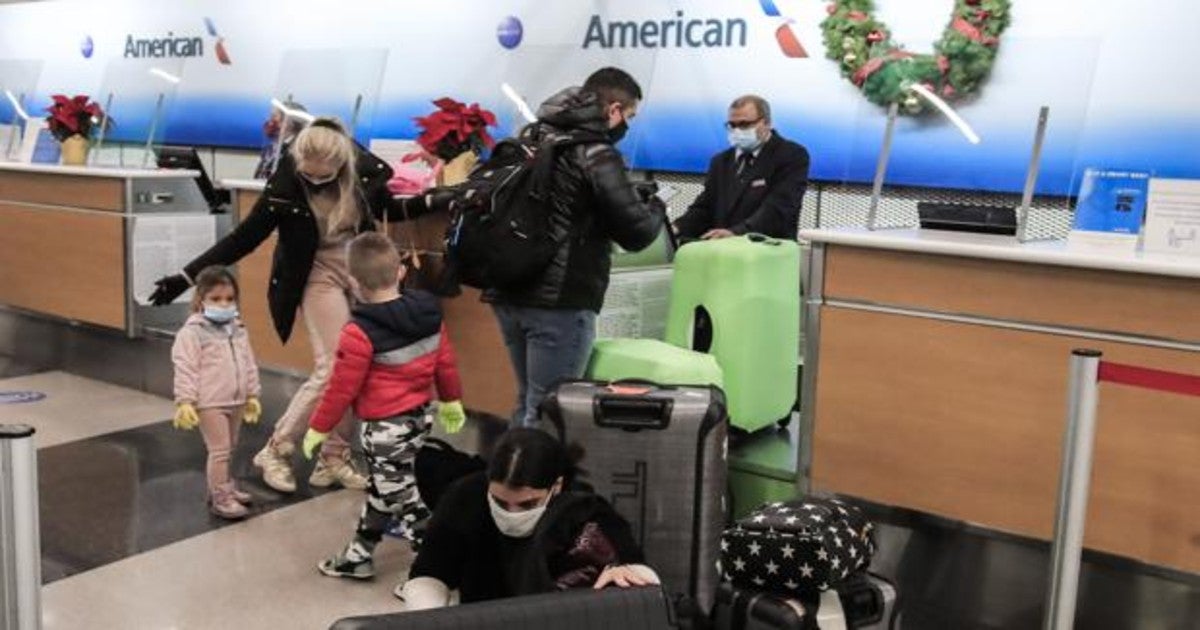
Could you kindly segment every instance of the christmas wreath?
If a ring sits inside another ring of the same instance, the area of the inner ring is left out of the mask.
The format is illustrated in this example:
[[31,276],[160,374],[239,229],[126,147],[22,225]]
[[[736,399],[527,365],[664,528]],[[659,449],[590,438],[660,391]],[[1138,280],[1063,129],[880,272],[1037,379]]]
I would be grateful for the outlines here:
[[948,101],[959,99],[977,92],[989,74],[994,63],[1001,35],[1010,23],[1010,0],[956,0],[951,19],[933,54],[916,54],[895,43],[886,25],[874,17],[874,0],[837,0],[827,6],[829,15],[822,23],[826,55],[839,63],[843,75],[854,83],[871,102],[884,106],[899,104],[903,114],[918,115],[925,111],[928,105],[908,88],[919,83]]

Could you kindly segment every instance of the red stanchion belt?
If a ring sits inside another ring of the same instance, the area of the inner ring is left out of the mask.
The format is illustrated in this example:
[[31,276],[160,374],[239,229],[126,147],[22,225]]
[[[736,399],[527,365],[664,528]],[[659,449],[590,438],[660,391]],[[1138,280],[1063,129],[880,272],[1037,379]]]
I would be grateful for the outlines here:
[[1098,380],[1172,393],[1194,396],[1200,396],[1200,376],[1190,375],[1103,361],[1099,365]]

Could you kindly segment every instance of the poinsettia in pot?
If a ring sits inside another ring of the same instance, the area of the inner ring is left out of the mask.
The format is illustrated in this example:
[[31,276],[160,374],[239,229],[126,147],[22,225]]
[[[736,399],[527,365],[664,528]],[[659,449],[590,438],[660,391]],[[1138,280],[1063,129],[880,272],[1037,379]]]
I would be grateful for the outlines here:
[[93,133],[98,129],[104,116],[100,106],[86,95],[77,95],[73,97],[62,95],[53,95],[53,105],[45,109],[48,113],[46,119],[50,132],[62,145],[62,163],[68,165],[85,165]]
[[427,154],[441,161],[445,166],[441,169],[439,185],[452,185],[464,181],[484,150],[493,147],[495,143],[487,128],[498,124],[495,115],[474,102],[469,106],[446,96],[433,102],[438,109],[429,115],[414,119],[423,132],[416,140]]

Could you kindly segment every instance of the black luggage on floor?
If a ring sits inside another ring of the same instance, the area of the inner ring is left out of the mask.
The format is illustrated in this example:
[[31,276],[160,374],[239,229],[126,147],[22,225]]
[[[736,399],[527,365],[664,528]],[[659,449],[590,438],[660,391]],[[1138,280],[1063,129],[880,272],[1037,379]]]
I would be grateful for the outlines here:
[[610,588],[599,591],[584,589],[474,603],[432,610],[354,617],[342,619],[333,624],[329,630],[385,630],[392,629],[415,630],[607,630],[614,627],[623,630],[670,630],[675,627],[668,600],[660,587],[645,587],[628,589]]
[[569,442],[577,442],[587,450],[582,466],[590,475],[584,479],[630,522],[648,563],[659,575],[667,592],[688,594],[707,612],[720,578],[716,565],[721,533],[725,523],[726,461],[728,421],[722,392],[717,388],[629,383],[611,384],[583,381],[561,383],[542,405],[542,423],[548,422]]
[[836,590],[826,591],[817,596],[800,599],[759,591],[742,589],[724,582],[718,589],[712,616],[712,630],[898,630],[897,590],[888,580],[875,575],[860,573],[846,579]]
[[723,579],[743,589],[772,592],[787,596],[810,597],[837,586],[851,575],[866,569],[875,550],[873,526],[860,510],[836,498],[807,497],[799,500],[766,504],[740,520],[723,534],[721,544],[721,564]]

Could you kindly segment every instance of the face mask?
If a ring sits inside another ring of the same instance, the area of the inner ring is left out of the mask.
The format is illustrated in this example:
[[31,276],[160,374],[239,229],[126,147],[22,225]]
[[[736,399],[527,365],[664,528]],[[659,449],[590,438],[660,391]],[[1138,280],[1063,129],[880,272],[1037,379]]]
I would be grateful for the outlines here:
[[205,304],[203,308],[203,314],[205,318],[214,323],[219,324],[224,324],[230,322],[238,316],[238,310],[236,306],[223,307]]
[[320,180],[314,180],[302,173],[298,173],[299,176],[306,189],[313,195],[326,191],[337,185],[339,177],[336,174],[326,179]]
[[539,507],[519,512],[509,512],[502,507],[489,492],[487,496],[490,511],[493,519],[498,529],[503,535],[514,538],[527,538],[531,536],[547,508],[549,502],[553,495],[547,498],[546,502]]
[[732,146],[743,151],[754,151],[761,143],[755,128],[741,129],[735,129],[728,130],[728,140]]
[[619,142],[626,136],[628,129],[628,123],[623,119],[616,126],[608,130],[608,135],[610,139],[614,144]]

